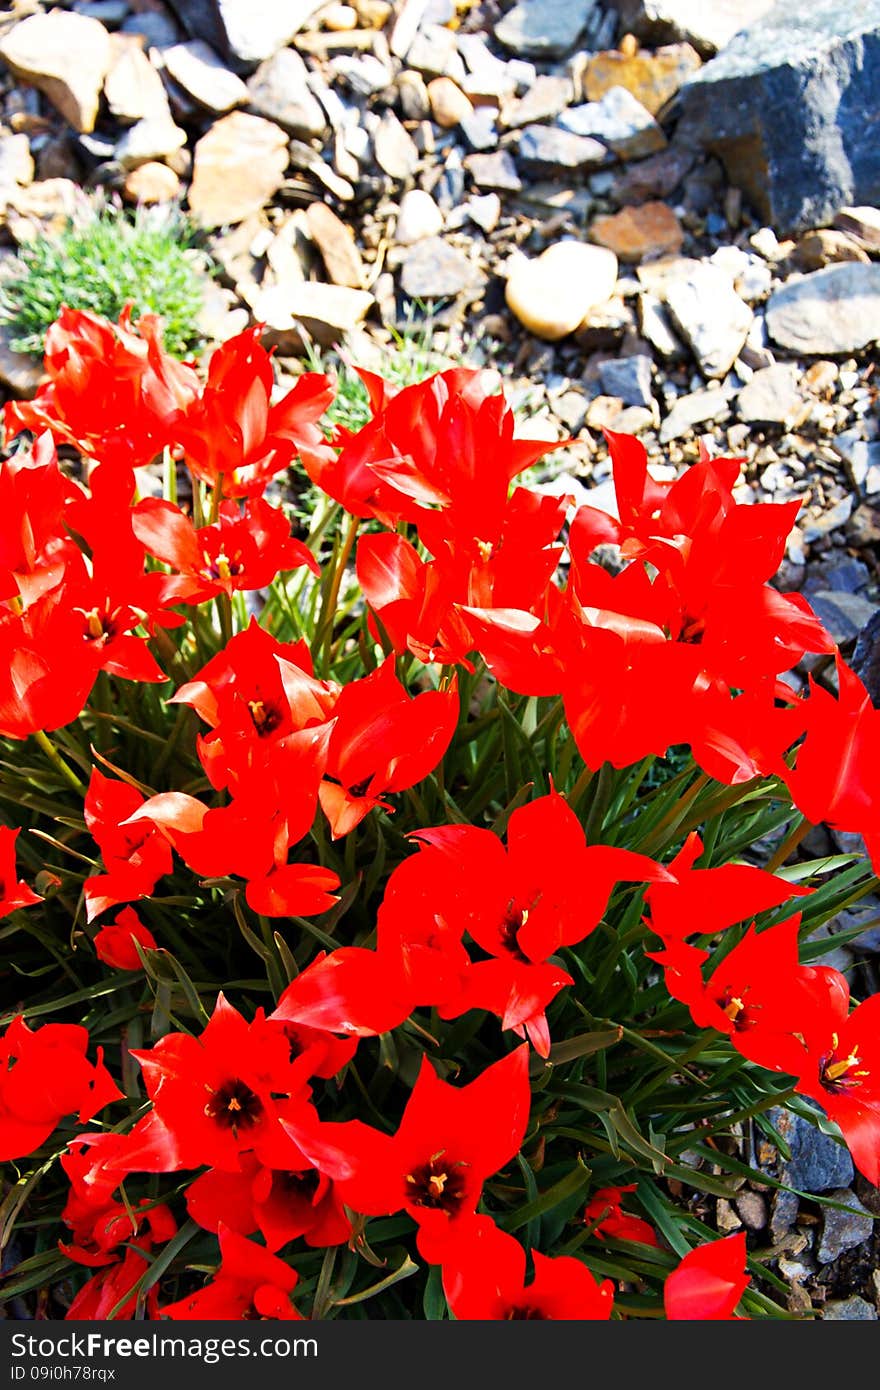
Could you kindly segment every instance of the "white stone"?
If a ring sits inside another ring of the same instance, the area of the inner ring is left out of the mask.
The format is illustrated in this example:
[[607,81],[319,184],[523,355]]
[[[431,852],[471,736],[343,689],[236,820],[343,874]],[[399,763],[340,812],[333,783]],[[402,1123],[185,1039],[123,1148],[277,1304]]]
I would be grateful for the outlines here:
[[395,234],[395,241],[401,245],[410,245],[420,240],[438,235],[443,229],[443,216],[431,195],[419,189],[413,189],[405,194],[400,202]]
[[530,332],[547,341],[557,341],[582,325],[592,307],[605,303],[611,296],[616,285],[618,264],[615,255],[607,249],[570,240],[555,243],[535,259],[515,258],[509,270],[505,297],[509,308]]

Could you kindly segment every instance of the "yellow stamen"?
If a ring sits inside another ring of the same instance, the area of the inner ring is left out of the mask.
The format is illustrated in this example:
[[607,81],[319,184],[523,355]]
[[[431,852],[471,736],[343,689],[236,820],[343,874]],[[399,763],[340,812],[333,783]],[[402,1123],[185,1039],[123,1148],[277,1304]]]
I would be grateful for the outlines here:
[[88,632],[91,638],[97,640],[103,636],[103,625],[97,607],[85,614],[86,618]]
[[723,1010],[723,1012],[731,1021],[735,1021],[738,1016],[743,1010],[745,1006],[743,1000],[737,997],[733,997]]
[[833,1063],[825,1068],[825,1079],[829,1081],[835,1081],[839,1079],[859,1063],[858,1052],[854,1049],[847,1058]]

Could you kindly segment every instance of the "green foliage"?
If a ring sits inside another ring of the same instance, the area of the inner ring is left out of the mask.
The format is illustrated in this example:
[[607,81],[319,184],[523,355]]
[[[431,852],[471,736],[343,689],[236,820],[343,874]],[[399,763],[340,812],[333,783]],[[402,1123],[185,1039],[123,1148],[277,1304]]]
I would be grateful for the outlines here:
[[146,311],[162,316],[166,349],[178,356],[185,356],[203,342],[196,322],[202,303],[202,274],[210,267],[206,254],[195,246],[195,231],[177,208],[139,209],[131,215],[115,203],[103,203],[71,219],[60,236],[41,235],[18,251],[21,270],[6,280],[0,292],[0,314],[12,329],[11,344],[16,351],[42,356],[46,332],[64,305],[117,320],[126,303],[133,303],[135,320]]

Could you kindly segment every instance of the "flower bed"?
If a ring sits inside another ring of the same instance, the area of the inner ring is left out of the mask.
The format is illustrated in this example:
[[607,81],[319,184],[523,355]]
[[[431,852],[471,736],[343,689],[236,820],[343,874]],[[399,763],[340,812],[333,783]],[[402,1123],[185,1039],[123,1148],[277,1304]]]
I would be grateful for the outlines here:
[[[29,1316],[106,1319],[787,1317],[786,1284],[741,1233],[719,1239],[708,1204],[751,1177],[782,1184],[752,1167],[755,1134],[786,1146],[767,1113],[784,1106],[839,1138],[870,1183],[880,1180],[879,995],[853,1005],[845,977],[821,963],[820,926],[878,885],[869,858],[880,855],[880,714],[805,600],[771,586],[799,505],[737,505],[738,459],[704,457],[673,483],[655,481],[637,441],[610,433],[618,516],[516,483],[549,445],[517,437],[512,413],[488,374],[457,368],[397,391],[364,371],[372,418],[357,432],[322,430],[333,382],[313,372],[274,402],[272,365],[254,328],[215,351],[206,377],[165,354],[156,320],[108,322],[66,309],[48,336],[45,384],[34,401],[5,408],[11,455],[0,467],[0,734],[3,738],[0,885],[6,958],[0,1090],[0,1155],[14,1171],[0,1214],[7,1249],[5,1293]],[[326,499],[307,538],[293,537],[275,479],[297,460]],[[794,852],[814,823],[862,833],[867,851],[809,862]],[[804,694],[785,675],[806,660],[815,672]]]

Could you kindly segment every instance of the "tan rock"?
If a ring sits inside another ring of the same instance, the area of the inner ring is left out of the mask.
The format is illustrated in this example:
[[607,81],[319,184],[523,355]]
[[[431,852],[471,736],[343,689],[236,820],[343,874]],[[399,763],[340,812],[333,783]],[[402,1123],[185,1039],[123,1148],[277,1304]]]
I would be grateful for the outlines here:
[[392,110],[386,110],[377,127],[374,136],[374,150],[376,162],[382,170],[395,180],[404,181],[413,174],[418,163],[420,153],[408,132]]
[[43,376],[42,365],[31,356],[13,351],[9,342],[10,331],[6,325],[0,325],[0,382],[14,397],[31,399],[35,394]]
[[83,193],[75,182],[66,178],[54,178],[35,182],[26,187],[15,189],[7,210],[7,225],[18,244],[32,240],[38,233],[53,235],[61,232],[83,203]]
[[676,254],[683,244],[683,230],[673,210],[665,203],[655,201],[632,207],[626,207],[616,214],[596,217],[590,228],[590,237],[600,245],[609,248],[623,262],[634,263],[668,254]]
[[189,206],[195,220],[205,228],[240,222],[260,209],[281,186],[288,163],[287,133],[277,125],[261,117],[235,112],[215,123],[195,146],[192,184],[189,193]]
[[174,45],[164,50],[162,56],[166,69],[173,80],[200,105],[219,115],[249,101],[249,89],[237,75],[224,65],[212,48],[199,38]]
[[138,36],[117,34],[112,36],[114,58],[104,82],[104,93],[111,112],[118,120],[128,123],[146,119],[171,121],[171,115],[165,88],[159,73],[142,49]]
[[688,77],[701,66],[701,60],[695,49],[687,42],[659,48],[654,53],[641,50],[631,51],[607,51],[596,54],[586,65],[583,81],[587,99],[596,102],[612,87],[621,86],[630,91],[652,115],[656,114],[677,91]]
[[317,245],[331,281],[336,285],[361,290],[366,286],[366,271],[351,228],[347,225],[324,203],[315,202],[308,207],[307,214],[309,232]]
[[352,6],[342,3],[332,3],[323,7],[319,13],[318,17],[326,29],[332,32],[348,32],[357,28],[359,21],[358,11]]
[[587,409],[585,421],[590,428],[598,430],[606,428],[614,428],[623,410],[623,401],[619,398],[606,395],[598,395],[592,399]]
[[166,161],[186,146],[186,132],[174,123],[170,116],[142,119],[129,128],[117,143],[114,156],[123,169],[133,169],[144,163],[152,161]]
[[841,230],[825,228],[805,233],[798,241],[792,258],[798,268],[807,271],[816,270],[833,263],[851,261],[868,262],[870,258],[857,239]]
[[473,106],[469,98],[451,78],[440,76],[427,83],[427,89],[433,120],[444,129],[451,129],[473,113]]
[[27,135],[22,133],[0,137],[0,186],[13,184],[28,185],[33,181],[35,170],[34,162],[30,149],[30,143]]
[[126,198],[131,202],[145,204],[156,204],[174,200],[179,196],[181,189],[180,179],[176,173],[165,164],[155,161],[149,161],[130,171],[126,177],[123,190]]
[[16,75],[41,90],[73,128],[82,133],[94,130],[103,83],[112,61],[112,48],[108,32],[97,20],[67,11],[53,10],[46,14],[35,14],[12,27],[0,42],[0,57]]
[[362,322],[374,302],[374,296],[366,291],[315,282],[303,282],[297,284],[273,287],[253,297],[251,304],[255,317],[265,323],[267,340],[295,351],[302,350],[305,340],[301,330],[323,346],[331,346],[337,343]]
[[579,327],[592,307],[606,302],[613,293],[617,277],[617,258],[610,250],[574,241],[562,241],[554,244],[535,259],[517,258],[509,269],[505,295],[508,306],[517,318],[530,332],[547,341],[559,340]]
[[355,6],[360,22],[367,27],[379,30],[384,28],[392,14],[392,5],[386,0],[356,0]]
[[871,250],[880,250],[880,209],[868,206],[841,208],[834,220],[834,226],[857,238],[862,245]]

